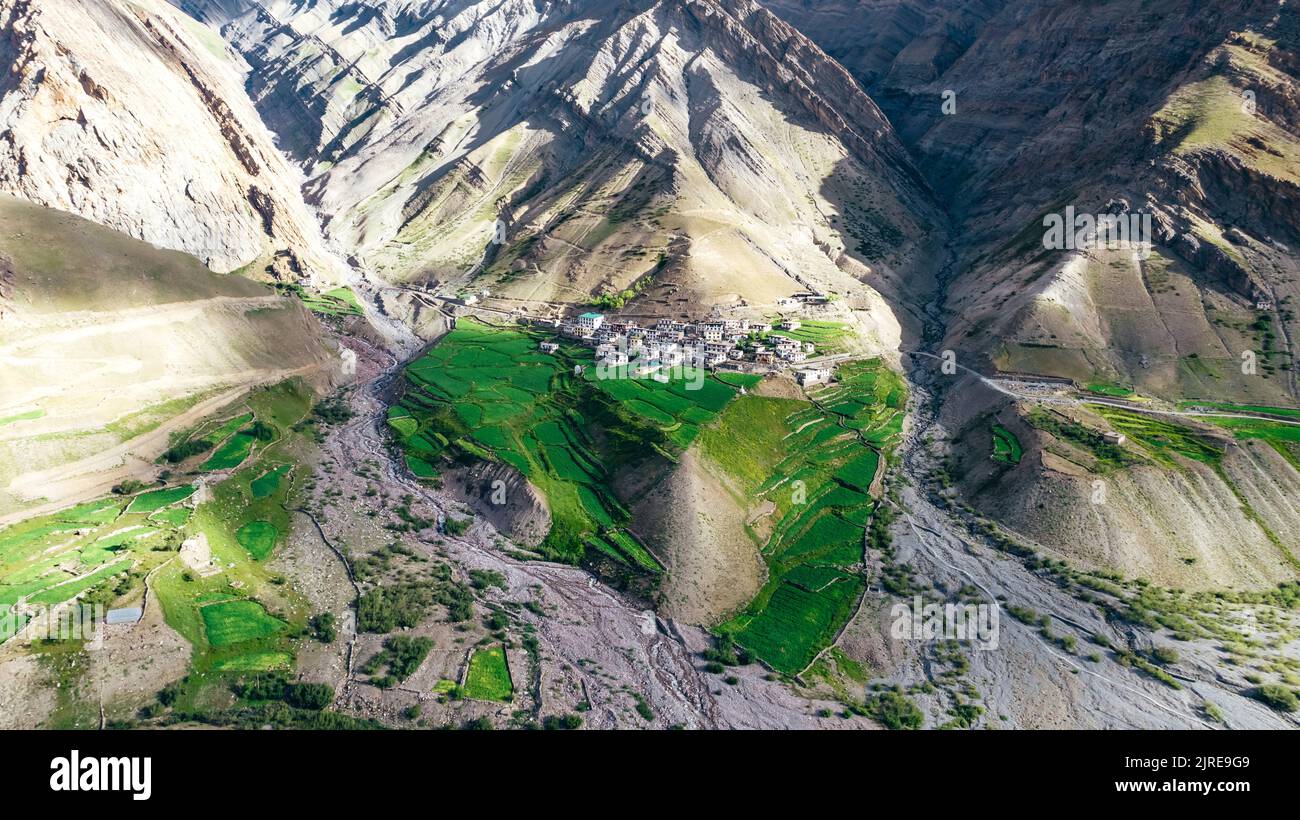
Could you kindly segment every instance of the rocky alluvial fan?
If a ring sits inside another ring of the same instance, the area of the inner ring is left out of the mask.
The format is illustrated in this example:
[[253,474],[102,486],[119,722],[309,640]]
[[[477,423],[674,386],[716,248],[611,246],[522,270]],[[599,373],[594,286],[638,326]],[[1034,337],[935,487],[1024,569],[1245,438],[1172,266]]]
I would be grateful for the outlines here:
[[[1292,361],[1300,235],[1300,11],[1280,2],[1064,4],[1039,0],[0,0],[0,444],[0,724],[79,725],[705,727],[1273,727],[1295,723],[1300,584],[1300,404]],[[103,652],[49,658],[30,638],[41,610],[81,602],[117,609]],[[918,602],[960,602],[992,620],[976,639],[925,640],[896,609]],[[711,369],[623,371],[614,343],[698,344]],[[1124,230],[1122,241],[1099,244],[1074,219]]]

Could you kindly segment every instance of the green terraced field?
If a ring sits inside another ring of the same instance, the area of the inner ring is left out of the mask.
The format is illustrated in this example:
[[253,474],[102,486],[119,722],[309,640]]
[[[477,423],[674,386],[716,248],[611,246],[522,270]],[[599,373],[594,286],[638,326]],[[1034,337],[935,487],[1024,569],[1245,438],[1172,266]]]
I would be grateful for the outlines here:
[[192,484],[183,486],[147,492],[134,497],[127,509],[127,513],[149,513],[172,505],[190,497],[197,490]]
[[488,648],[476,650],[471,658],[463,691],[465,697],[478,700],[510,703],[513,699],[513,685],[504,648],[498,644]]
[[275,494],[280,487],[282,481],[289,473],[292,468],[288,465],[282,465],[265,473],[250,483],[250,487],[253,497],[257,499],[265,498]]
[[[300,593],[257,559],[270,555],[276,539],[292,530],[286,503],[292,466],[281,451],[277,463],[264,463],[260,455],[278,451],[279,444],[310,411],[314,398],[304,383],[289,382],[252,392],[248,400],[257,417],[273,427],[277,437],[224,480],[211,484],[212,499],[192,510],[178,503],[195,491],[191,486],[151,490],[129,499],[111,496],[0,529],[0,615],[20,603],[54,606],[75,599],[108,607],[138,605],[147,577],[151,604],[160,606],[164,619],[192,646],[189,675],[182,680],[176,708],[203,710],[229,695],[230,673],[294,670],[295,646],[313,611]],[[206,535],[220,571],[210,575],[193,572],[175,557],[182,540],[199,533]],[[255,417],[253,413],[210,426],[213,436],[233,436]],[[0,644],[22,624],[0,617]]]
[[237,600],[203,606],[200,611],[208,641],[214,648],[222,648],[234,644],[275,635],[289,626],[285,622],[268,614],[260,603],[247,600]]
[[55,515],[59,520],[77,523],[100,524],[112,521],[122,512],[122,502],[114,499],[102,499],[97,501],[88,502],[60,512]]
[[169,555],[154,550],[176,531],[153,508],[176,498],[176,490],[148,493],[136,498],[144,500],[136,510],[123,510],[127,503],[118,498],[101,499],[17,524],[0,531],[0,613],[22,600],[35,605],[56,605],[82,595],[108,595],[96,599],[103,603],[115,597],[107,592],[118,583],[118,577],[127,571],[141,572],[164,562]]
[[698,439],[704,452],[757,497],[775,502],[777,524],[770,540],[760,545],[770,570],[770,581],[745,611],[720,628],[782,673],[796,673],[806,666],[846,622],[864,587],[861,571],[866,527],[875,504],[869,494],[881,470],[882,456],[896,444],[905,415],[906,393],[901,379],[878,360],[842,364],[837,382],[815,393],[815,402],[739,395],[739,387],[754,387],[756,376],[694,374],[664,383],[651,379],[599,378],[588,350],[564,345],[556,356],[536,355],[536,344],[547,336],[462,320],[452,334],[406,370],[408,389],[388,415],[390,429],[401,442],[413,472],[435,473],[441,459],[467,456],[499,460],[515,466],[548,497],[554,525],[541,549],[550,558],[600,560],[637,572],[658,572],[659,564],[625,528],[628,516],[609,488],[611,473],[644,463],[650,452],[671,460]]
[[1232,432],[1233,436],[1239,440],[1259,440],[1267,443],[1295,467],[1300,471],[1300,425],[1264,419],[1229,418],[1215,418],[1203,417],[1202,419]]
[[1093,383],[1087,385],[1085,389],[1090,392],[1097,394],[1118,398],[1127,398],[1133,396],[1134,392],[1131,388],[1107,383]]
[[50,587],[27,598],[29,603],[51,605],[61,603],[70,599],[109,577],[130,569],[130,561],[121,561],[102,568],[77,579]]
[[166,524],[178,528],[183,527],[188,521],[191,515],[191,510],[185,507],[174,507],[156,513],[150,517],[151,520]]
[[[433,478],[444,459],[465,456],[500,461],[518,468],[548,499],[554,524],[540,550],[550,558],[565,561],[606,559],[633,572],[654,574],[662,570],[652,554],[624,529],[630,514],[616,498],[609,483],[614,472],[658,459],[672,459],[694,441],[701,431],[735,397],[746,378],[727,383],[702,372],[688,371],[673,380],[602,378],[587,349],[565,345],[556,355],[539,355],[536,345],[550,336],[514,328],[497,328],[465,319],[433,349],[406,369],[407,388],[400,402],[389,410],[387,423],[404,448],[407,467],[419,478]],[[574,374],[575,365],[585,368],[581,375]]]
[[1023,456],[1023,448],[1018,438],[1009,429],[997,424],[992,425],[993,455],[994,460],[1012,464],[1019,464]]
[[1217,466],[1221,461],[1223,453],[1221,448],[1189,428],[1174,422],[1151,416],[1104,405],[1089,405],[1089,408],[1107,420],[1116,431],[1122,432],[1143,448],[1152,459],[1168,467],[1176,467],[1175,455]]
[[842,350],[844,339],[849,335],[849,326],[841,322],[814,320],[803,320],[797,330],[772,330],[769,335],[787,337],[803,342],[810,342],[815,345],[817,353],[835,353]]
[[278,534],[276,527],[267,521],[256,520],[249,522],[239,529],[236,535],[236,539],[240,545],[244,547],[254,559],[262,560],[270,556],[275,547]]
[[294,658],[291,653],[279,651],[269,651],[265,652],[252,652],[218,660],[213,665],[213,670],[221,672],[267,672],[292,670],[294,663]]
[[205,471],[212,471],[232,469],[239,466],[251,453],[256,440],[251,434],[241,431],[229,438],[200,468]]
[[1300,409],[1262,405],[1246,405],[1215,401],[1187,400],[1179,403],[1180,408],[1203,407],[1230,413],[1254,413],[1270,415],[1293,419],[1300,419]]
[[282,286],[284,290],[296,294],[308,309],[323,315],[334,316],[360,316],[363,312],[359,300],[350,288],[342,287],[319,293],[312,293],[297,285]]
[[839,381],[813,394],[814,402],[747,395],[735,400],[701,436],[703,453],[745,489],[747,504],[769,501],[776,506],[771,537],[757,543],[769,568],[769,580],[742,613],[717,628],[785,675],[799,673],[827,646],[848,620],[865,586],[862,571],[865,534],[875,504],[869,493],[882,463],[897,441],[906,397],[899,377],[878,361],[846,363],[839,368]]
[[202,435],[198,435],[176,444],[164,454],[161,459],[170,463],[179,463],[193,456],[208,451],[227,440],[243,427],[253,420],[253,413],[246,413],[225,421]]

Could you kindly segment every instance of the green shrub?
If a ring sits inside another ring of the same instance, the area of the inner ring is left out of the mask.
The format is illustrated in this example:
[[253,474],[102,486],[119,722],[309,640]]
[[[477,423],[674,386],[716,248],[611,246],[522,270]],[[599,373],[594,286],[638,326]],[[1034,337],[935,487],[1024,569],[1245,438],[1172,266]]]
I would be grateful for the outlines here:
[[542,725],[543,729],[548,730],[574,730],[578,729],[582,726],[583,720],[581,716],[574,714],[566,714],[562,716],[558,715],[550,715],[543,718]]
[[1276,684],[1263,684],[1255,689],[1251,695],[1275,710],[1286,712],[1294,712],[1300,703],[1295,692],[1289,688]]
[[870,697],[866,702],[866,713],[882,725],[891,730],[918,729],[923,725],[924,715],[912,700],[900,691],[888,690]]
[[1170,665],[1179,663],[1179,654],[1176,649],[1169,647],[1156,647],[1151,652],[1152,659],[1156,662],[1162,665]]
[[334,698],[334,689],[327,684],[313,683],[290,684],[286,689],[283,700],[290,705],[298,708],[316,711],[322,710],[331,704]]
[[[410,677],[418,668],[434,645],[432,639],[425,637],[395,636],[386,639],[380,652],[371,658],[362,666],[361,671],[371,677],[371,683],[381,688],[390,688]],[[381,670],[385,670],[385,675],[377,675]]]
[[326,612],[313,616],[309,622],[309,627],[314,638],[320,642],[328,644],[334,642],[337,636],[337,632],[334,614]]
[[212,442],[205,439],[194,439],[171,447],[164,453],[163,457],[168,463],[175,464],[183,461],[195,455],[211,450],[214,446]]

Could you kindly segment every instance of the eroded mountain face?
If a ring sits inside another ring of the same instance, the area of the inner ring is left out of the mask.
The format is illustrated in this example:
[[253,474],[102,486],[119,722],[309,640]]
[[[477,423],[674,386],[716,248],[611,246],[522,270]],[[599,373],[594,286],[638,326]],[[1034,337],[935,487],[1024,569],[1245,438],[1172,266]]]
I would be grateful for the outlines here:
[[886,348],[897,342],[900,324],[863,279],[893,298],[926,278],[942,239],[942,220],[886,119],[843,69],[797,32],[751,2],[503,3],[191,3],[186,6],[219,29],[252,67],[248,86],[263,117],[308,175],[307,195],[325,216],[329,235],[382,278],[402,282],[470,281],[530,302],[576,303],[604,293],[645,292],[637,307],[646,314],[691,315],[726,302],[768,303],[809,287],[847,297]]
[[0,5],[0,57],[7,67],[0,89],[0,190],[83,216],[137,238],[194,255],[217,271],[270,266],[282,277],[335,276],[339,265],[323,247],[315,217],[302,203],[297,172],[287,164],[240,89],[239,71],[218,37],[164,3],[77,2],[73,0],[8,0]]
[[[946,346],[978,354],[987,366],[1096,381],[1119,381],[1173,397],[1253,396],[1285,400],[1295,388],[1279,360],[1267,380],[1235,378],[1239,355],[1251,343],[1231,326],[1252,323],[1256,303],[1279,303],[1290,295],[1297,237],[1297,153],[1296,12],[1285,5],[1265,1],[1231,8],[1173,1],[1139,14],[1119,3],[1096,8],[1045,3],[814,3],[773,0],[767,4],[848,65],[883,107],[955,222],[959,241],[947,303]],[[1151,259],[1097,258],[1116,273],[1100,278],[1072,254],[1043,252],[1041,218],[1070,204],[1081,213],[1151,212],[1157,247]],[[1273,317],[1288,338],[1294,331],[1292,312],[1279,308]],[[1213,375],[1190,373],[1185,361],[1193,352]]]
[[122,482],[151,479],[158,468],[154,461],[181,434],[253,388],[296,378],[324,389],[338,378],[338,357],[327,348],[320,325],[301,304],[245,277],[216,275],[189,255],[163,250],[70,214],[0,195],[0,387],[6,423],[0,437],[0,526],[96,497]]

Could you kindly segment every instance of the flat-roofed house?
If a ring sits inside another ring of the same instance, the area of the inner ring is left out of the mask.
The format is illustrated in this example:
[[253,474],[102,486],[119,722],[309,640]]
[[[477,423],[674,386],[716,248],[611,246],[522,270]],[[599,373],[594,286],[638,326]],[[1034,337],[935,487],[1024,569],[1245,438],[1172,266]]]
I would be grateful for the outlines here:
[[605,315],[593,312],[586,312],[577,317],[576,322],[580,327],[593,333],[601,328],[605,321]]
[[796,380],[801,386],[808,387],[819,384],[829,383],[832,373],[830,369],[822,368],[813,368],[796,371]]

